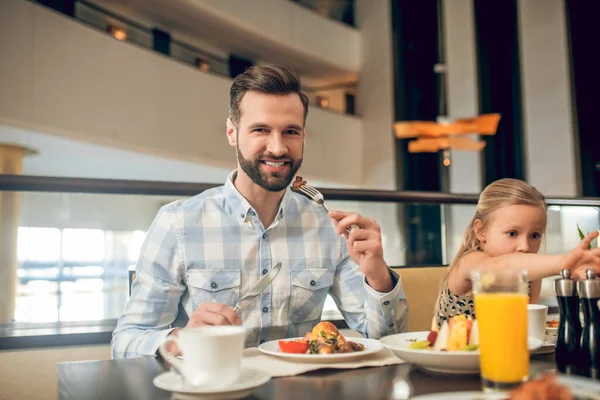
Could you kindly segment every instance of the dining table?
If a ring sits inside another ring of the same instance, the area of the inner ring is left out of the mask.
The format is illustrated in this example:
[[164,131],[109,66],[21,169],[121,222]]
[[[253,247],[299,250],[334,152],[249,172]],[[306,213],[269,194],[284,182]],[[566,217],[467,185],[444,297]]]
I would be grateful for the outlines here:
[[[307,399],[314,400],[348,399],[399,400],[420,395],[449,392],[481,390],[480,376],[475,375],[442,374],[429,372],[409,363],[379,367],[370,367],[346,370],[332,369],[321,369],[294,376],[273,378],[253,391],[246,399],[285,400]],[[157,388],[153,383],[153,378],[167,370],[165,364],[155,357],[142,357],[138,358],[97,361],[70,362],[58,364],[58,398],[62,400],[90,400],[94,399],[153,400],[174,399],[173,393]],[[540,355],[531,355],[530,376],[535,376],[548,372],[555,372],[556,368],[554,353]]]

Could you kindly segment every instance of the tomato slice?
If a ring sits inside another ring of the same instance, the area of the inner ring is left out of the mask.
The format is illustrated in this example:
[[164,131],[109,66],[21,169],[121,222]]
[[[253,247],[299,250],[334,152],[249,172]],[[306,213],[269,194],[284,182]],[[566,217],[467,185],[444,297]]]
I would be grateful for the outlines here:
[[295,353],[302,354],[307,352],[309,346],[307,341],[279,341],[279,346],[282,352],[289,353]]

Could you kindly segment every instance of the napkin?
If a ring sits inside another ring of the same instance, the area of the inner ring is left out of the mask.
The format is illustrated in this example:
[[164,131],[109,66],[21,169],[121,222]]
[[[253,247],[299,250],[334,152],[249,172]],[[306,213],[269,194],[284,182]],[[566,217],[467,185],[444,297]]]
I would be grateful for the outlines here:
[[304,363],[300,361],[293,361],[262,353],[257,347],[245,349],[242,363],[243,367],[263,370],[273,377],[277,377],[292,376],[320,369],[352,369],[366,367],[386,366],[404,363],[403,361],[389,350],[385,348],[376,353],[370,354],[363,357],[342,362],[322,363],[317,364],[313,363]]

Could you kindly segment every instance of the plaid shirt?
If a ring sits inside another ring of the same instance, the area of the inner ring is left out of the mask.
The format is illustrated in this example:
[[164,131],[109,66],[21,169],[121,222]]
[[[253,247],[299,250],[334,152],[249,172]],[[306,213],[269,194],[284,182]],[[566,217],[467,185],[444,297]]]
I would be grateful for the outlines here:
[[367,337],[376,338],[405,330],[408,310],[399,275],[390,270],[394,286],[390,293],[379,293],[367,285],[364,275],[356,264],[349,258],[344,238],[336,234],[331,220],[322,207],[287,188],[274,221],[266,230],[251,206],[233,185],[235,170],[223,186],[206,191],[190,199],[176,201],[161,208],[147,233],[136,268],[136,278],[132,285],[130,297],[114,331],[111,345],[113,358],[135,357],[155,354],[159,345],[173,328],[185,326],[189,316],[201,303],[211,301],[233,306],[254,284],[278,262],[283,263],[279,274],[262,294],[242,307],[240,316],[247,330],[246,347],[255,346],[264,341],[302,336],[319,322],[327,294],[331,295],[350,328],[357,330]]

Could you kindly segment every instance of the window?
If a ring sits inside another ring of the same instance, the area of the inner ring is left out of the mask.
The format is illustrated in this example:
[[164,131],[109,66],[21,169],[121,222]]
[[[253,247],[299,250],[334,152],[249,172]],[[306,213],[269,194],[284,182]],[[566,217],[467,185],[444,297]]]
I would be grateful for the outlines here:
[[145,231],[120,232],[95,229],[64,229],[40,227],[20,227],[18,233],[18,260],[19,261],[17,295],[15,306],[15,321],[23,322],[89,321],[107,319],[116,319],[122,312],[128,296],[128,270],[137,259],[145,236]]
[[57,261],[60,256],[60,230],[55,228],[20,227],[18,231],[18,246],[17,248],[19,261]]
[[63,231],[62,254],[62,258],[66,261],[82,261],[99,262],[104,260],[105,254],[105,242],[104,231],[96,229],[66,229]]

